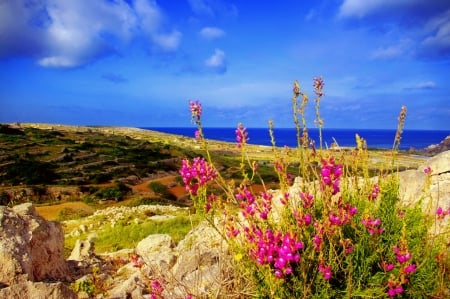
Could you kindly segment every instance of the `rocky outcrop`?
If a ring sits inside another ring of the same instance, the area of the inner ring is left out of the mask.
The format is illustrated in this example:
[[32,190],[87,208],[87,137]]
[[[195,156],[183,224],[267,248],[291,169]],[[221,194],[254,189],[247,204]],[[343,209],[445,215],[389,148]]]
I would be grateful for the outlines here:
[[422,152],[426,154],[436,155],[436,154],[450,150],[450,135],[438,144],[434,144],[429,146],[420,152]]
[[[400,182],[399,191],[400,200],[405,204],[410,204],[415,203],[422,199],[422,208],[425,210],[431,208],[433,211],[439,205],[446,209],[450,203],[450,151],[447,151],[430,158],[415,170],[409,170],[398,173]],[[429,167],[430,169],[430,181],[427,182],[425,170]]]
[[70,279],[69,270],[64,257],[64,235],[60,224],[55,222],[48,222],[37,214],[35,209],[30,202],[10,208],[0,205],[0,289],[0,298],[73,298],[70,294],[74,295],[66,286],[60,283],[44,283],[51,281],[66,281]]

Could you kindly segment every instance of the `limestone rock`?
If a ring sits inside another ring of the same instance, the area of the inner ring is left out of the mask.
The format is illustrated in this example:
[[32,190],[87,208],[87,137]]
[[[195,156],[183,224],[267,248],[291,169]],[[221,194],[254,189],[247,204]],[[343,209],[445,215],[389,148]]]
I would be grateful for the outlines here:
[[[429,159],[416,170],[410,170],[399,173],[400,185],[399,191],[401,201],[405,204],[415,203],[422,199],[422,207],[424,210],[431,209],[431,213],[438,206],[445,208],[450,207],[450,151],[446,151]],[[431,169],[431,179],[429,183],[428,190],[424,189],[426,186],[426,174],[423,170],[429,166]]]
[[47,221],[36,213],[34,206],[30,203],[26,203],[10,208],[0,205],[0,282],[4,283],[8,285],[26,281],[60,280],[65,281],[69,279],[69,270],[64,257],[64,235],[60,224],[56,222],[51,222]]
[[139,242],[136,248],[136,253],[141,256],[147,266],[156,274],[167,273],[175,262],[176,258],[173,252],[174,245],[172,239],[169,235],[163,234],[154,234],[147,237]]
[[228,246],[217,231],[208,222],[202,222],[199,226],[187,234],[185,238],[181,241],[175,249],[178,258],[172,270],[173,279],[177,282],[175,285],[171,295],[176,297],[182,294],[190,293],[202,297],[213,293],[220,288],[221,276],[221,263],[227,255]]
[[35,282],[27,281],[14,284],[5,288],[0,289],[0,298],[22,298],[45,299],[77,299],[77,294],[64,284],[60,282],[53,283]]

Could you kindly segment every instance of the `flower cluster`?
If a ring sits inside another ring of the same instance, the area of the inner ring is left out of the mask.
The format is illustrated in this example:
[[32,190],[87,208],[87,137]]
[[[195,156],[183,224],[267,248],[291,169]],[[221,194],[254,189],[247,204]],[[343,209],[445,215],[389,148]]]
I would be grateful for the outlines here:
[[328,219],[331,225],[341,226],[347,224],[351,219],[358,211],[359,210],[355,207],[351,205],[347,204],[348,205],[339,205],[337,210],[336,212],[334,211],[330,213]]
[[202,111],[202,107],[201,103],[197,100],[195,101],[189,101],[190,110],[191,114],[191,118],[194,123],[198,125],[200,124],[201,120]]
[[323,96],[323,92],[324,82],[322,78],[323,77],[316,77],[314,78],[313,79],[313,83],[314,91],[318,97],[322,97]]
[[242,123],[239,123],[237,128],[235,132],[236,134],[237,147],[240,148],[245,144],[246,144],[249,139],[247,129],[244,127],[243,127]]
[[207,182],[212,180],[217,177],[217,173],[214,167],[213,167],[206,162],[204,158],[195,157],[192,162],[187,159],[183,159],[182,164],[180,171],[187,193],[188,192],[192,195],[197,195],[199,187],[204,186]]
[[258,213],[259,217],[264,220],[267,220],[268,215],[271,210],[272,206],[272,195],[266,192],[262,192],[260,197],[256,198],[248,188],[245,185],[235,197],[240,201],[240,207],[242,211],[243,216],[247,218],[247,217],[251,217]]
[[327,280],[331,279],[332,275],[331,266],[324,266],[322,262],[320,262],[318,268],[319,272],[321,272],[325,280]]
[[295,210],[293,213],[293,215],[297,222],[297,224],[299,227],[306,226],[310,225],[312,221],[312,216],[310,213],[306,213]]
[[257,263],[261,265],[270,265],[274,270],[274,275],[278,278],[282,278],[293,273],[292,263],[298,263],[300,260],[299,250],[303,249],[303,243],[297,240],[295,234],[291,233],[273,232],[269,229],[261,230],[255,227],[250,228],[246,227],[246,235],[249,242],[253,247],[250,252],[250,257],[256,260]]
[[387,292],[389,297],[394,297],[397,295],[399,295],[404,292],[404,290],[402,286],[398,281],[391,279],[389,279],[388,282],[388,292]]
[[341,164],[336,164],[333,157],[332,157],[327,160],[325,159],[322,160],[321,179],[322,188],[324,189],[328,186],[332,188],[332,193],[333,195],[337,194],[340,190],[339,184],[339,180],[343,173]]
[[133,267],[140,268],[144,265],[144,259],[143,261],[142,257],[135,253],[133,253],[129,255],[129,258],[133,266]]
[[379,184],[375,184],[372,189],[371,193],[368,195],[368,199],[371,200],[375,200],[378,196],[379,192],[380,194],[380,189]]
[[365,216],[361,221],[369,233],[371,235],[384,233],[384,228],[380,226],[382,224],[380,219],[379,218],[375,219],[369,216]]
[[405,244],[403,242],[399,245],[401,246],[394,246],[393,250],[396,256],[397,261],[402,264],[405,263],[411,259],[412,255],[408,250]]
[[307,193],[303,192],[299,192],[300,199],[302,200],[302,204],[305,209],[307,209],[313,206],[314,202],[314,199],[312,194]]
[[[414,273],[416,269],[416,265],[413,263],[409,263],[413,255],[410,253],[404,240],[401,240],[399,245],[392,248],[396,256],[396,259],[399,264],[400,268],[400,273],[397,280],[393,274],[388,281],[388,290],[387,292],[389,297],[394,297],[403,293],[404,291],[403,286],[409,282],[408,275]],[[393,264],[382,264],[383,268],[389,271],[395,268]]]
[[167,282],[163,279],[160,280],[156,279],[151,282],[151,291],[150,298],[153,299],[160,299],[164,298],[162,294],[164,290],[164,286],[166,283]]
[[445,211],[442,207],[438,207],[436,210],[436,214],[437,218],[441,220],[445,218],[448,215],[450,215],[450,208],[449,208],[446,210]]

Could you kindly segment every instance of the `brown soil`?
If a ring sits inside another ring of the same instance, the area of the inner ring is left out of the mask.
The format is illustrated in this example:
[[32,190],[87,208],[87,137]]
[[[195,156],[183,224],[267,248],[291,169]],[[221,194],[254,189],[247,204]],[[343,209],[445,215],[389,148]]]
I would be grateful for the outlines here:
[[59,204],[46,206],[37,206],[36,209],[39,215],[43,217],[48,220],[55,220],[58,216],[58,214],[62,209],[67,208],[71,208],[77,210],[82,210],[91,213],[92,213],[96,210],[94,208],[90,206],[83,202],[77,201],[73,202],[67,202]]

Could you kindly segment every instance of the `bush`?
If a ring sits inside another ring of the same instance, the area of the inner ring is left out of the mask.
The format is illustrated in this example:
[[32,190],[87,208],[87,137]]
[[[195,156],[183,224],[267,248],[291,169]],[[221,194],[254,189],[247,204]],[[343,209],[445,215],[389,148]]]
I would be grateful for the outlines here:
[[[274,169],[279,181],[279,193],[265,191],[257,193],[252,190],[252,184],[257,178],[261,180],[257,164],[249,159],[246,154],[247,131],[240,123],[236,130],[237,145],[242,154],[241,166],[242,180],[237,188],[222,177],[211,158],[203,132],[201,120],[202,108],[199,102],[189,102],[193,120],[198,126],[197,136],[206,153],[205,158],[183,159],[180,172],[197,210],[217,229],[230,245],[236,262],[236,276],[243,280],[252,281],[253,289],[246,292],[262,298],[378,298],[389,297],[426,298],[441,298],[448,296],[450,283],[448,247],[449,231],[433,236],[429,234],[433,219],[431,211],[422,211],[420,204],[404,207],[398,200],[399,183],[394,171],[389,170],[394,164],[406,115],[406,108],[402,107],[392,153],[392,161],[387,161],[375,177],[369,177],[368,152],[364,140],[357,135],[355,149],[349,152],[322,150],[322,120],[319,109],[322,94],[323,82],[321,78],[314,78],[316,112],[315,122],[319,128],[319,140],[318,148],[309,140],[304,111],[308,98],[300,90],[298,83],[294,83],[293,109],[299,147],[294,150],[276,147],[272,121],[269,123],[274,155]],[[450,213],[440,209],[436,221],[440,221]],[[293,168],[300,179],[293,186],[292,173]],[[220,195],[210,189],[217,190],[217,184],[223,191]],[[217,226],[216,217],[221,217],[222,225]],[[431,169],[425,169],[429,181]]]
[[155,181],[148,183],[149,188],[154,192],[158,194],[163,194],[168,192],[168,187],[165,185],[159,182]]

